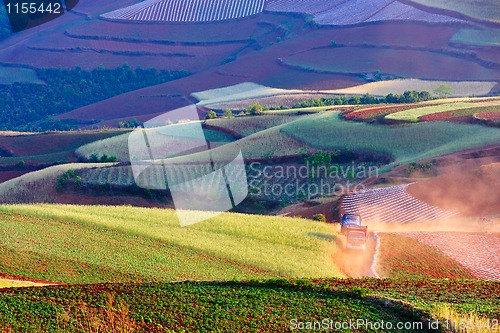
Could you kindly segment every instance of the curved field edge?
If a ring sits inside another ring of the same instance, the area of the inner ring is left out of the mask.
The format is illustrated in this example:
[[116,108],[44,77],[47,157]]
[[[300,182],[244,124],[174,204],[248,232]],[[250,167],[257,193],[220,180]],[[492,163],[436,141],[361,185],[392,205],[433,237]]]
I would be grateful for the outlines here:
[[442,104],[431,106],[418,107],[390,114],[385,116],[386,119],[393,120],[401,121],[414,122],[418,121],[420,117],[442,112],[452,111],[456,111],[475,108],[479,108],[496,107],[500,107],[500,100],[496,99],[495,100],[484,102],[458,102],[446,104]]
[[455,124],[444,122],[434,122],[410,124],[403,126],[390,126],[346,121],[340,118],[340,112],[325,112],[292,122],[281,127],[281,132],[304,144],[320,149],[347,148],[352,150],[363,149],[386,153],[395,157],[396,161],[389,165],[403,164],[467,149],[498,143],[500,139],[500,130],[493,128],[489,128],[479,125]]
[[[246,332],[264,331],[269,332],[288,332],[293,330],[294,323],[320,321],[324,318],[329,322],[346,322],[360,318],[373,322],[421,322],[424,329],[414,328],[404,332],[427,332],[427,322],[432,319],[436,304],[450,305],[458,310],[486,315],[492,319],[500,317],[500,312],[497,305],[500,300],[497,292],[500,283],[462,280],[422,280],[418,281],[362,279],[298,280],[275,279],[260,281],[238,282],[192,282],[149,284],[113,284],[62,286],[0,290],[0,328],[8,332],[29,332],[41,330],[73,332],[92,328],[91,323],[103,327],[115,325],[133,332],[180,331],[198,332],[210,330],[216,327],[219,331]],[[375,332],[367,328],[360,328],[359,332]]]
[[463,278],[470,279],[475,278],[464,267],[441,252],[429,246],[423,244],[412,238],[394,233],[379,233],[380,241],[380,248],[378,254],[376,270],[381,277],[394,278],[417,278],[421,279],[432,278]]
[[[181,227],[173,210],[128,207],[55,205],[0,205],[0,211],[4,213],[0,218],[2,229],[1,237],[2,251],[6,253],[27,255],[24,275],[30,273],[44,279],[64,282],[115,281],[114,274],[118,273],[128,281],[133,280],[133,276],[139,276],[139,280],[220,279],[249,276],[270,276],[315,277],[342,276],[330,259],[336,248],[332,240],[336,234],[331,226],[303,219],[224,213],[204,222],[188,227]],[[38,271],[37,257],[50,258],[81,264],[72,264],[76,269],[73,275],[68,272],[63,274],[49,267]],[[17,266],[7,260],[12,275],[23,275],[16,272]],[[94,273],[85,271],[86,266],[93,268]],[[106,273],[107,267],[115,272]],[[212,260],[204,260],[204,255]]]

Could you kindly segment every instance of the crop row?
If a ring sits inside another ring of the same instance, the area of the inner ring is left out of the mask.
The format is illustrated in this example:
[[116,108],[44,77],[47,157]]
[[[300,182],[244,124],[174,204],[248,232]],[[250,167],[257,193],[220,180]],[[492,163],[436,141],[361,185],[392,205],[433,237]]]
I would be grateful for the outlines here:
[[361,215],[364,220],[368,222],[399,223],[407,223],[419,221],[435,221],[451,217],[457,214],[425,203],[411,196],[406,190],[409,184],[357,192],[344,197],[341,204],[341,208],[347,213]]
[[397,1],[389,0],[378,0],[367,2],[363,0],[335,0],[321,1],[317,0],[309,1],[277,0],[273,1],[269,1],[266,6],[266,10],[280,12],[299,12],[314,15],[316,23],[327,25],[345,25],[358,24],[364,22],[395,20],[404,20],[430,22],[455,22],[460,20],[447,16],[429,13]]
[[498,255],[500,252],[500,239],[497,235],[477,234],[453,233],[410,233],[409,236],[416,239],[420,242],[437,249],[458,262],[469,270],[475,277],[487,280],[500,280],[500,258]]
[[473,116],[478,119],[483,120],[498,122],[500,121],[500,109],[495,112],[494,111],[490,112],[485,112],[477,113]]
[[119,20],[144,21],[177,22],[199,22],[216,21],[240,18],[253,15],[262,12],[265,0],[179,0],[150,0],[102,15],[105,18]]
[[385,117],[386,119],[402,121],[406,121],[415,122],[419,120],[419,118],[424,116],[448,111],[457,111],[474,108],[489,107],[500,107],[500,100],[496,99],[496,100],[481,102],[461,102],[455,103],[443,104],[432,106],[419,107],[390,114]]

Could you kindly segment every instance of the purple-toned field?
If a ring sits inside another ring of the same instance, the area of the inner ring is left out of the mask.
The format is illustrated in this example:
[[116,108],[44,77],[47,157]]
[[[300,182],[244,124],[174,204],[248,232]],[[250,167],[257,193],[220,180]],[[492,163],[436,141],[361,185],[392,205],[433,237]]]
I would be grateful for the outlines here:
[[390,0],[376,0],[368,2],[364,0],[324,0],[320,1],[316,0],[311,1],[283,0],[270,0],[266,6],[266,11],[304,13],[314,15],[314,19],[316,23],[326,25],[351,25],[363,23],[382,21],[411,21],[429,23],[457,23],[462,21],[453,17],[426,12],[398,1]]
[[265,0],[183,0],[149,0],[102,15],[103,18],[114,20],[136,21],[183,22],[204,22],[228,20],[241,18],[261,13],[264,7]]
[[476,62],[442,53],[414,50],[379,48],[345,47],[336,48],[322,48],[300,53],[283,58],[284,64],[300,69],[324,72],[354,74],[381,72],[399,77],[441,80],[497,80],[500,76],[500,70],[483,66]]

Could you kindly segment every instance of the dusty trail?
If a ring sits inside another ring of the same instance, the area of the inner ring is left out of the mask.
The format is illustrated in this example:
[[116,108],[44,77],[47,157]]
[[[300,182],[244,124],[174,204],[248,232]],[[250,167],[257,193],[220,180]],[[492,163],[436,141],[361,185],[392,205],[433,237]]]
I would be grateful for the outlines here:
[[366,277],[378,277],[374,269],[378,246],[378,236],[374,233],[369,233],[365,250],[363,251],[345,249],[345,239],[343,236],[339,236],[335,239],[338,250],[333,257],[333,260],[342,273],[349,277],[359,278]]

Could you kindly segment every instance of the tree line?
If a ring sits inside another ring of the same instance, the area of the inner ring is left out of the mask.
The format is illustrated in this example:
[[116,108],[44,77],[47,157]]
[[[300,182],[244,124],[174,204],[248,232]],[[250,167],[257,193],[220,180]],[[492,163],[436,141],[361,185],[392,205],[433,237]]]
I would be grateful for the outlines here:
[[158,71],[154,69],[133,69],[126,63],[125,65],[112,69],[106,69],[102,66],[91,71],[86,71],[78,67],[71,70],[57,68],[43,69],[36,69],[38,77],[47,84],[15,83],[11,85],[0,86],[0,130],[42,131],[49,130],[64,130],[76,127],[76,123],[56,121],[49,117],[68,112],[72,110],[104,100],[120,94],[146,87],[163,83],[189,75],[187,71]]
[[[343,96],[322,98],[317,98],[294,104],[291,108],[302,108],[326,106],[339,105],[348,105],[371,104],[382,104],[386,103],[393,104],[414,103],[431,100],[433,97],[429,91],[412,91],[406,91],[402,94],[388,94],[384,97],[378,97],[368,94],[360,96],[355,95],[350,97]],[[284,107],[280,107],[275,109],[280,109]]]

